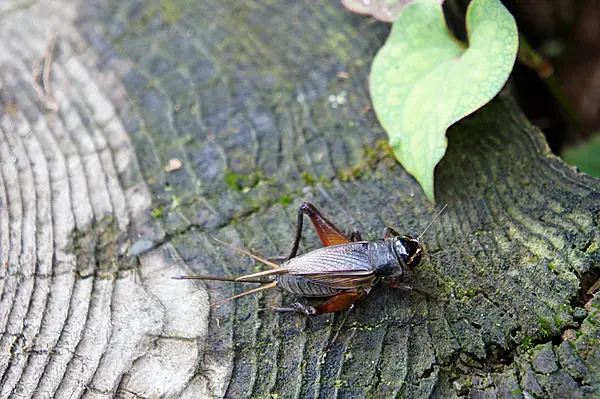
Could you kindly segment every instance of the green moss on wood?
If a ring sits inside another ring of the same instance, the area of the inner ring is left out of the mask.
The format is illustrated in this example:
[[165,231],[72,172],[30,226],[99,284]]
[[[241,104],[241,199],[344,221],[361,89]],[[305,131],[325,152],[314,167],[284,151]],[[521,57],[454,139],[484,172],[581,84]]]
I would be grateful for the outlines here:
[[152,217],[156,219],[160,218],[164,213],[164,207],[162,206],[163,205],[155,207],[152,211]]
[[291,196],[284,194],[279,198],[279,202],[285,207],[290,205],[292,203],[293,199]]
[[73,252],[77,257],[77,273],[79,277],[88,277],[93,276],[99,279],[115,279],[119,269],[130,268],[134,267],[134,260],[123,257],[119,249],[127,237],[125,233],[120,230],[117,221],[114,217],[110,216],[98,221],[92,225],[85,231],[75,231],[72,236],[73,240]]
[[168,23],[172,25],[176,24],[182,17],[182,4],[176,4],[182,2],[176,2],[172,0],[161,0],[160,2],[162,14],[163,19]]
[[521,344],[522,349],[526,351],[530,350],[533,346],[531,337],[530,337],[526,335],[526,337],[525,335]]
[[597,243],[599,242],[592,242],[586,249],[586,253],[591,254],[597,251],[600,247],[600,245]]
[[313,186],[316,184],[317,180],[311,173],[307,172],[302,172],[301,177],[305,185]]
[[226,185],[231,189],[235,191],[246,193],[260,184],[266,182],[272,182],[275,180],[272,178],[266,178],[264,173],[262,170],[258,170],[244,174],[240,174],[232,172],[225,174],[224,179]]
[[345,181],[361,178],[364,174],[369,173],[375,169],[380,162],[387,159],[392,160],[392,165],[396,165],[393,159],[393,153],[391,148],[386,140],[378,140],[374,146],[363,146],[363,156],[358,164],[350,168],[345,169],[338,172],[337,177],[340,181]]

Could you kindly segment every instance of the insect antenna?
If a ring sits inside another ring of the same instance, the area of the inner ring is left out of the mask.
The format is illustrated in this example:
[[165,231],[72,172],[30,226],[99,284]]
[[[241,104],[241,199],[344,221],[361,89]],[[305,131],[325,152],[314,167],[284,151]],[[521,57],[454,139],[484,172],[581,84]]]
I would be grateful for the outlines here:
[[249,294],[261,291],[267,289],[273,288],[278,284],[277,281],[274,281],[269,283],[261,286],[241,293],[224,299],[216,302],[209,306],[213,307],[217,306],[225,302],[245,296]]
[[444,211],[447,207],[447,204],[445,204],[440,211],[437,212],[437,213],[431,221],[423,231],[417,238],[417,240],[421,240],[420,239],[428,230],[433,224],[436,220]]
[[250,283],[267,284],[271,284],[270,280],[261,279],[260,277],[267,277],[271,275],[275,275],[285,273],[287,270],[282,269],[275,263],[260,257],[250,252],[213,237],[213,239],[240,252],[249,256],[268,266],[272,267],[272,270],[268,270],[244,276],[236,277],[236,278],[212,276],[192,275],[183,275],[170,277],[173,279],[181,280],[185,279],[208,280],[213,281],[236,282]]
[[266,259],[260,257],[246,250],[237,247],[229,243],[220,240],[214,237],[212,237],[214,240],[235,250],[239,252],[249,256],[258,261],[274,269],[278,269],[279,265]]

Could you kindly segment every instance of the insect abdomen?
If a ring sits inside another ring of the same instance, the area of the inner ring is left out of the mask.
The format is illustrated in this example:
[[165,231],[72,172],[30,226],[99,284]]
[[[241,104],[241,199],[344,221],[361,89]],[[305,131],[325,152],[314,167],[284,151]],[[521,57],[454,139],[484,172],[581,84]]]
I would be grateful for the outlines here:
[[279,286],[284,289],[299,296],[310,297],[327,297],[335,295],[343,291],[343,290],[325,286],[323,285],[317,284],[302,276],[286,275],[281,275],[276,278]]

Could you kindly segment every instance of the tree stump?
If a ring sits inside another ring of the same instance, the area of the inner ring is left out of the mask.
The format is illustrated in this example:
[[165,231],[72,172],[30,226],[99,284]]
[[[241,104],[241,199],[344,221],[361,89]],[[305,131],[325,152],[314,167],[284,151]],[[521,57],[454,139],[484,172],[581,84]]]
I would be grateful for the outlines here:
[[[292,245],[296,208],[303,199],[312,202],[340,227],[357,228],[368,238],[379,237],[385,225],[418,236],[439,207],[428,202],[417,184],[390,155],[385,136],[370,109],[367,82],[371,59],[385,38],[388,27],[350,13],[336,2],[268,2],[151,0],[26,2],[11,0],[0,5],[0,122],[2,137],[0,144],[0,397],[70,398],[239,397],[276,398],[301,397],[589,397],[600,395],[599,299],[583,295],[599,274],[600,182],[571,168],[551,154],[540,131],[527,122],[507,93],[449,129],[449,152],[436,170],[436,198],[449,208],[423,237],[426,254],[421,266],[409,272],[405,283],[420,290],[409,291],[380,285],[342,323],[343,315],[324,315],[312,318],[269,312],[269,306],[289,304],[295,298],[275,289],[210,308],[210,304],[247,288],[242,285],[171,280],[172,276],[187,274],[234,276],[259,270],[259,265],[212,240],[213,236],[269,257],[288,253]],[[318,248],[317,234],[305,228],[302,251]]]

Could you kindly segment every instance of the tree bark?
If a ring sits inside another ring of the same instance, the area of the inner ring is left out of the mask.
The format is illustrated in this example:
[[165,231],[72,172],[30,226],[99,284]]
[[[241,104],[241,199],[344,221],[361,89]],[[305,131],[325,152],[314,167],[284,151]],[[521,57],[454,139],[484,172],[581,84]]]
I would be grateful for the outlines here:
[[[350,13],[335,2],[144,1],[22,2],[14,0],[0,6],[0,128],[3,136],[0,145],[0,397],[260,397],[574,397],[600,396],[599,299],[583,295],[600,273],[600,182],[571,168],[551,154],[540,131],[526,121],[507,93],[448,130],[449,151],[436,170],[436,198],[449,208],[423,236],[426,254],[423,263],[404,280],[418,291],[377,286],[342,323],[344,315],[304,316],[269,312],[270,305],[287,305],[297,298],[274,289],[210,308],[210,304],[248,288],[239,285],[170,280],[181,273],[235,276],[258,270],[260,266],[212,240],[213,236],[269,257],[288,253],[292,245],[296,208],[302,200],[310,200],[341,228],[358,228],[365,237],[378,238],[385,225],[418,236],[440,206],[428,203],[419,186],[391,157],[383,133],[370,109],[367,82],[370,63],[389,27]],[[317,234],[304,228],[303,252],[318,248]]]

